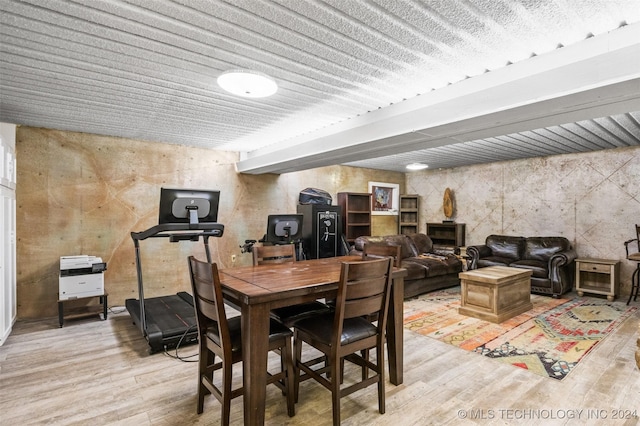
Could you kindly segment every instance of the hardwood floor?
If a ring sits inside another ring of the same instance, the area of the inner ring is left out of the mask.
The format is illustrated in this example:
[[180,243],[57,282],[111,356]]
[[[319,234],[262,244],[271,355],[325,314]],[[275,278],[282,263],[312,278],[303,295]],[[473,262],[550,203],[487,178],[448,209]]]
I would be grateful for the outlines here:
[[[18,321],[5,345],[0,348],[0,416],[2,424],[39,425],[217,425],[220,421],[220,406],[213,397],[206,398],[204,414],[196,415],[196,363],[179,361],[163,354],[148,355],[146,343],[126,312],[110,313],[107,321],[92,319],[67,321],[62,329],[58,327],[57,318],[35,321]],[[640,313],[637,312],[602,343],[566,378],[560,382],[485,358],[405,330],[405,361],[404,384],[396,387],[387,382],[386,415],[378,414],[375,386],[342,399],[343,425],[424,425],[439,424],[500,425],[504,424],[575,425],[638,425],[639,419],[628,412],[640,413],[640,373],[634,358]],[[271,425],[331,425],[330,393],[313,381],[302,382],[295,417],[287,417],[285,399],[275,386],[268,386],[266,422]],[[242,425],[242,398],[232,401],[232,425]],[[196,353],[193,345],[180,350],[181,357]],[[241,368],[234,369],[236,386],[241,383]],[[360,374],[351,367],[345,374]],[[275,356],[269,362],[275,366],[278,360]]]

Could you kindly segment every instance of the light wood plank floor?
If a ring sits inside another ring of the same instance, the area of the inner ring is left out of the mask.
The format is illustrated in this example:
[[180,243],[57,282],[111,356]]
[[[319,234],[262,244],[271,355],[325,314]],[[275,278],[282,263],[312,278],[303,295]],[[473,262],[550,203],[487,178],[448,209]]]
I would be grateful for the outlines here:
[[[208,396],[203,415],[196,415],[196,363],[179,361],[163,354],[148,355],[146,343],[126,312],[110,314],[107,321],[92,319],[69,321],[60,329],[55,318],[36,321],[18,321],[11,336],[0,350],[0,423],[22,425],[215,425],[219,424],[220,410],[217,400]],[[640,425],[637,417],[619,419],[630,411],[640,412],[640,372],[635,364],[636,336],[640,314],[636,313],[595,349],[567,378],[559,382],[458,349],[426,337],[405,331],[405,383],[397,387],[387,383],[386,415],[378,414],[375,386],[342,399],[343,425],[428,425],[435,424],[502,425],[506,424],[549,425]],[[302,383],[295,418],[287,417],[285,400],[277,388],[270,386],[267,392],[267,425],[331,425],[330,393],[312,381]],[[232,425],[242,425],[242,398],[232,401]],[[195,345],[179,351],[182,356],[195,353]],[[241,384],[241,369],[237,365],[235,383]],[[346,375],[360,373],[348,368]],[[274,356],[269,362],[275,366],[278,359]]]

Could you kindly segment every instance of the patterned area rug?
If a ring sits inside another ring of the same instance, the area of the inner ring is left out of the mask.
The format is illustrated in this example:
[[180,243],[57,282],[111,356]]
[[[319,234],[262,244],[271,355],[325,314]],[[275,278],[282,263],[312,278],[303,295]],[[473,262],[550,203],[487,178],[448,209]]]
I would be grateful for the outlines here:
[[458,314],[460,303],[460,287],[419,296],[405,304],[404,323],[405,328],[452,345],[525,369],[539,375],[561,380],[601,341],[624,322],[638,308],[626,306],[624,302],[609,302],[603,299],[587,297],[579,297],[569,300],[536,295],[531,296],[533,309],[499,324],[492,323]]

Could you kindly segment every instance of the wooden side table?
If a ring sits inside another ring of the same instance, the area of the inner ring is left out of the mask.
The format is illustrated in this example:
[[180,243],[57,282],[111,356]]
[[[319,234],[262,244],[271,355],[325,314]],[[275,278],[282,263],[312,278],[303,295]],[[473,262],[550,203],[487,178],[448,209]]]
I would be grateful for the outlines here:
[[618,260],[600,259],[579,258],[575,260],[576,268],[576,291],[579,296],[583,296],[585,292],[594,294],[605,295],[609,301],[613,301],[619,292],[619,266],[620,262]]
[[77,300],[88,299],[98,297],[102,307],[103,319],[107,320],[108,302],[108,294],[104,293],[103,295],[90,296],[86,297],[62,300],[58,300],[58,310],[59,326],[63,327],[65,318],[79,318],[97,315],[101,312],[92,307],[77,308],[70,310],[65,316],[64,311],[64,303]]

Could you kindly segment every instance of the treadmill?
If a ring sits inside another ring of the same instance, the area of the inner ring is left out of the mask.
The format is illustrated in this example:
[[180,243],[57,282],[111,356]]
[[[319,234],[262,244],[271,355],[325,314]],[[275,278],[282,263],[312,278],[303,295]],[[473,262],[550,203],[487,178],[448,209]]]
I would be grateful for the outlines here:
[[[131,232],[135,251],[138,291],[139,299],[125,299],[125,307],[149,344],[149,353],[152,354],[174,348],[178,345],[185,345],[197,342],[198,331],[192,295],[186,292],[180,292],[176,294],[150,298],[145,298],[142,269],[140,254],[140,242],[149,238],[168,238],[169,242],[189,241],[196,242],[202,239],[205,248],[207,261],[211,262],[209,243],[209,237],[221,237],[224,232],[224,225],[216,222],[198,222],[197,209],[187,209],[186,217],[189,221],[181,223],[161,223],[141,232]],[[163,209],[161,200],[161,216]],[[181,200],[178,204],[185,203]],[[187,196],[193,195],[187,192]]]

